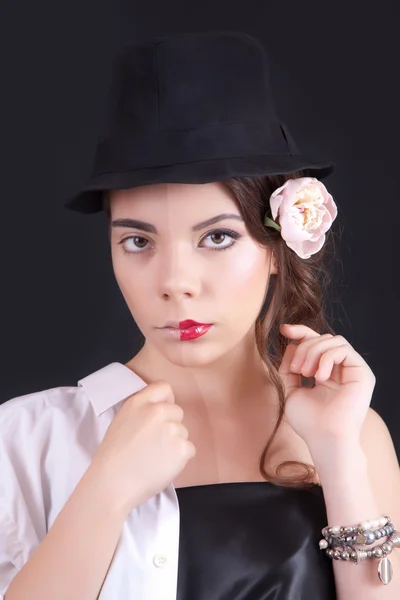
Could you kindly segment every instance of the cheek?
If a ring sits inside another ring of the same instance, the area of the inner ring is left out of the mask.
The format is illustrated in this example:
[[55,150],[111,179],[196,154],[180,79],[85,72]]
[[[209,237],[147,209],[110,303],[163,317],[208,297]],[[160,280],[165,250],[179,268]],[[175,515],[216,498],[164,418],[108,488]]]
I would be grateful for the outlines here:
[[255,252],[243,252],[239,255],[234,260],[227,265],[221,278],[221,283],[226,287],[233,291],[247,295],[250,290],[254,292],[258,288],[261,290],[265,289],[266,279],[267,274],[266,269],[265,256]]
[[129,261],[123,259],[115,255],[113,258],[113,266],[114,276],[124,298],[130,309],[134,308],[135,304],[137,304],[138,296],[138,290],[141,286],[139,287],[132,276],[132,271],[129,265]]
[[247,253],[244,252],[235,260],[233,265],[229,265],[224,272],[224,276],[220,278],[221,283],[218,295],[227,310],[227,317],[234,320],[240,324],[240,329],[247,330],[248,326],[256,319],[264,302],[268,281],[269,268],[264,254],[251,252]]

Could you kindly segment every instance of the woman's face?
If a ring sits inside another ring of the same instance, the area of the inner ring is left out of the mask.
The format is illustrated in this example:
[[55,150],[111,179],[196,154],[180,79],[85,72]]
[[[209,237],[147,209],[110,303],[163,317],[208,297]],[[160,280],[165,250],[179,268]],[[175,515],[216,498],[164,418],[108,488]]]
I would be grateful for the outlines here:
[[[146,339],[146,345],[155,349],[171,363],[182,366],[199,366],[214,361],[242,344],[254,343],[254,324],[264,302],[270,274],[276,271],[271,251],[260,247],[250,236],[229,190],[220,182],[202,184],[165,183],[113,191],[111,201],[111,252],[115,277],[133,318]],[[205,335],[189,341],[181,341],[179,337],[172,337],[163,329],[169,321],[178,322],[189,319],[214,325]],[[200,225],[205,221],[223,214],[235,215],[212,224]],[[129,220],[145,222],[144,226]]]

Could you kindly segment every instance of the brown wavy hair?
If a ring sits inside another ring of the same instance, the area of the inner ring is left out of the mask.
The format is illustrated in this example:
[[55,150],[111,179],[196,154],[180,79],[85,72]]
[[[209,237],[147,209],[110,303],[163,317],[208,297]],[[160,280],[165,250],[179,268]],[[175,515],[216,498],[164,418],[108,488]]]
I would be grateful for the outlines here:
[[[308,176],[307,170],[284,174],[244,177],[236,177],[222,181],[234,195],[234,199],[251,237],[262,246],[273,250],[277,264],[277,275],[271,275],[270,283],[265,300],[255,323],[255,335],[258,351],[267,368],[271,383],[275,386],[278,397],[278,415],[274,429],[261,454],[259,461],[260,472],[264,479],[273,484],[293,488],[306,488],[315,485],[316,470],[313,465],[298,461],[285,461],[278,465],[274,471],[269,471],[266,465],[268,454],[285,414],[285,394],[283,381],[278,371],[284,353],[289,340],[281,335],[279,328],[281,324],[304,324],[321,334],[328,333],[336,335],[328,320],[326,312],[329,285],[332,278],[332,271],[325,262],[328,255],[328,250],[333,244],[333,233],[331,228],[326,235],[326,242],[320,251],[307,259],[302,259],[288,247],[278,231],[263,224],[265,214],[272,218],[269,203],[269,199],[273,191],[282,185],[289,179]],[[104,192],[103,208],[110,220],[110,201],[109,192]]]

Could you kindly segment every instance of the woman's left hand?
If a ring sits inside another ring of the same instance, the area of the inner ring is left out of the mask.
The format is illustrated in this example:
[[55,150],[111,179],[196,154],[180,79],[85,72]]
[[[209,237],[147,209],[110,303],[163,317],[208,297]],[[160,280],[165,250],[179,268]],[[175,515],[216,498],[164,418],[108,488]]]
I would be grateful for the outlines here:
[[[285,415],[289,424],[306,442],[310,448],[333,441],[359,440],[362,425],[367,413],[371,401],[376,379],[372,371],[366,362],[342,336],[327,334],[321,335],[305,325],[281,325],[281,333],[298,344],[288,343],[279,371],[285,385],[286,399]],[[301,386],[301,376],[315,378],[315,386],[311,388]]]

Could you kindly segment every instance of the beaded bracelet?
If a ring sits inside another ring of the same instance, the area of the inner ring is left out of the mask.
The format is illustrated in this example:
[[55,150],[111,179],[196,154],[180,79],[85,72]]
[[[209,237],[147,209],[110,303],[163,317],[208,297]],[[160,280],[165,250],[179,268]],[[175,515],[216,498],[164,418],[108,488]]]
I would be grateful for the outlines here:
[[[400,533],[396,531],[389,516],[382,516],[371,521],[365,521],[360,524],[353,526],[344,526],[324,527],[322,530],[323,539],[318,543],[321,550],[325,549],[327,556],[337,560],[352,560],[357,566],[361,560],[369,558],[381,558],[378,567],[378,575],[381,582],[388,585],[393,576],[393,567],[387,555],[392,551],[393,547],[400,548]],[[354,544],[366,546],[370,545],[382,537],[388,538],[383,544],[374,546],[369,549],[360,549]]]

